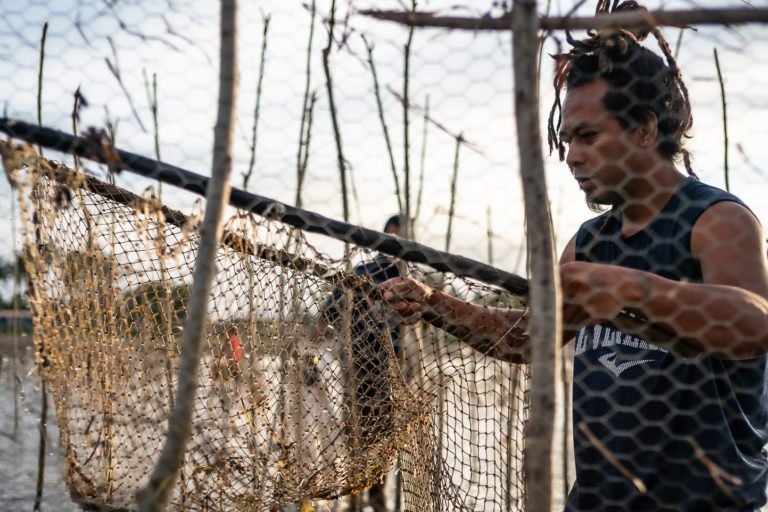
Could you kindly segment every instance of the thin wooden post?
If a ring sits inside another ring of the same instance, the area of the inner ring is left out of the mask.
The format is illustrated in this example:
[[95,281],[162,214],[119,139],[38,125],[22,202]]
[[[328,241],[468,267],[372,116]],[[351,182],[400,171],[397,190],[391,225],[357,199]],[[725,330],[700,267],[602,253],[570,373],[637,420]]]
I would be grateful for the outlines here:
[[203,222],[200,228],[200,242],[194,272],[194,279],[184,331],[175,405],[169,425],[165,444],[147,486],[138,493],[140,511],[163,511],[169,502],[183,462],[186,445],[191,436],[191,429],[203,337],[207,321],[207,309],[213,279],[216,271],[215,258],[223,230],[222,220],[229,197],[232,160],[233,130],[237,87],[236,49],[237,23],[237,0],[221,0],[220,34],[221,38],[220,61],[218,115],[214,133],[212,176],[207,189],[207,203]]
[[526,510],[530,512],[553,510],[553,445],[559,360],[557,354],[562,334],[559,292],[559,275],[556,270],[553,238],[544,170],[541,135],[539,129],[537,57],[539,27],[535,0],[515,0],[512,19],[515,114],[520,162],[520,170],[524,198],[531,266],[530,297],[531,319],[529,326],[531,343],[531,414],[525,437],[526,441],[524,472],[527,478]]

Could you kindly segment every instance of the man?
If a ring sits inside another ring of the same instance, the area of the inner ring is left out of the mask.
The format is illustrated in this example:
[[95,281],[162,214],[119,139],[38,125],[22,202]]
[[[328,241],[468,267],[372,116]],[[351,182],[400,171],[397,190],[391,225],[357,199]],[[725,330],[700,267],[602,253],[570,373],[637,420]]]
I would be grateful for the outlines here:
[[[313,338],[324,335],[331,328],[338,331],[344,329],[346,321],[349,332],[352,372],[355,389],[351,395],[354,401],[351,408],[349,432],[360,446],[364,446],[371,436],[384,432],[392,428],[393,400],[390,379],[391,364],[397,365],[401,350],[400,344],[401,328],[399,319],[386,314],[385,309],[361,292],[350,292],[348,297],[343,290],[337,288],[325,302]],[[376,285],[401,275],[395,261],[379,253],[374,259],[356,265],[354,272],[371,280]],[[369,503],[375,512],[383,512],[387,510],[383,483],[377,483],[369,489]],[[387,220],[384,226],[384,233],[401,237],[405,230],[404,220],[397,214]],[[395,360],[391,361],[390,354],[395,355]],[[344,318],[344,312],[348,312],[348,318]]]
[[[565,249],[560,260],[565,341],[575,339],[573,409],[576,480],[565,505],[568,511],[672,510],[677,511],[757,510],[766,503],[768,423],[768,276],[764,236],[756,217],[738,198],[679,172],[673,160],[684,152],[681,141],[692,124],[686,90],[665,43],[667,62],[641,45],[632,33],[616,31],[593,36],[560,59],[561,84],[567,88],[559,131],[550,130],[550,142],[555,142],[591,207],[609,210],[582,225]],[[485,308],[462,301],[410,279],[400,278],[383,283],[384,297],[409,322],[420,318],[441,326],[490,355],[510,361],[524,359],[528,350],[523,311]],[[629,315],[642,320],[655,331],[625,329]]]

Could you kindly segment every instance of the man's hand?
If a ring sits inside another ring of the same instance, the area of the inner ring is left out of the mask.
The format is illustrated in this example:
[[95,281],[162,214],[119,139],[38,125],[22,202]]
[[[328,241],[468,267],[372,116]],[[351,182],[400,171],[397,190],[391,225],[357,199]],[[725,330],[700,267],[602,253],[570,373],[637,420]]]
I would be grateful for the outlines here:
[[421,312],[427,300],[432,294],[434,290],[428,286],[414,279],[407,277],[397,277],[388,280],[381,284],[384,300],[393,307],[394,311],[400,315],[405,323],[412,324],[419,320]]
[[638,306],[650,293],[650,279],[644,272],[617,266],[575,261],[562,264],[560,268],[561,284],[563,295],[563,324],[565,329],[576,330],[584,326],[602,321],[615,319],[624,308]]

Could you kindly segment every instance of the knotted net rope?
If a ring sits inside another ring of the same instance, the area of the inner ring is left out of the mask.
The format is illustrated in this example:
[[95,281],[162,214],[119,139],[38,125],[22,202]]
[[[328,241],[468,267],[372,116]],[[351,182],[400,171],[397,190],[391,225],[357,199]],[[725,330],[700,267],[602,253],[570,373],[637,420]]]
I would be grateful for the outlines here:
[[[399,459],[404,511],[518,510],[525,499],[522,472],[523,430],[527,413],[527,367],[493,360],[429,326],[404,326],[382,300],[376,284],[389,277],[408,274],[463,298],[499,307],[515,303],[511,295],[480,283],[356,247],[338,260],[312,246],[303,233],[276,220],[237,210],[228,222],[216,257],[217,275],[213,286],[191,439],[172,502],[173,508],[188,510],[272,510],[307,499],[326,500],[361,491],[382,480]],[[39,362],[55,404],[70,494],[80,505],[105,509],[134,509],[136,491],[144,486],[163,444],[174,398],[182,332],[198,242],[197,217],[166,208],[151,192],[138,195],[41,157],[30,147],[1,143],[7,176],[17,191],[24,234],[24,254]]]

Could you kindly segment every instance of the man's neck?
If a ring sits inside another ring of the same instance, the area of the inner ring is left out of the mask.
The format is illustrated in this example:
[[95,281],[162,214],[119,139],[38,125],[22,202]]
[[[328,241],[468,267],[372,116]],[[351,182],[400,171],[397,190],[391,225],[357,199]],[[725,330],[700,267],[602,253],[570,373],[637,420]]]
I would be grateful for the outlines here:
[[618,207],[622,217],[622,235],[630,236],[642,230],[657,216],[675,193],[685,177],[674,165],[670,160],[656,163],[646,175],[631,181],[625,191],[627,199]]

